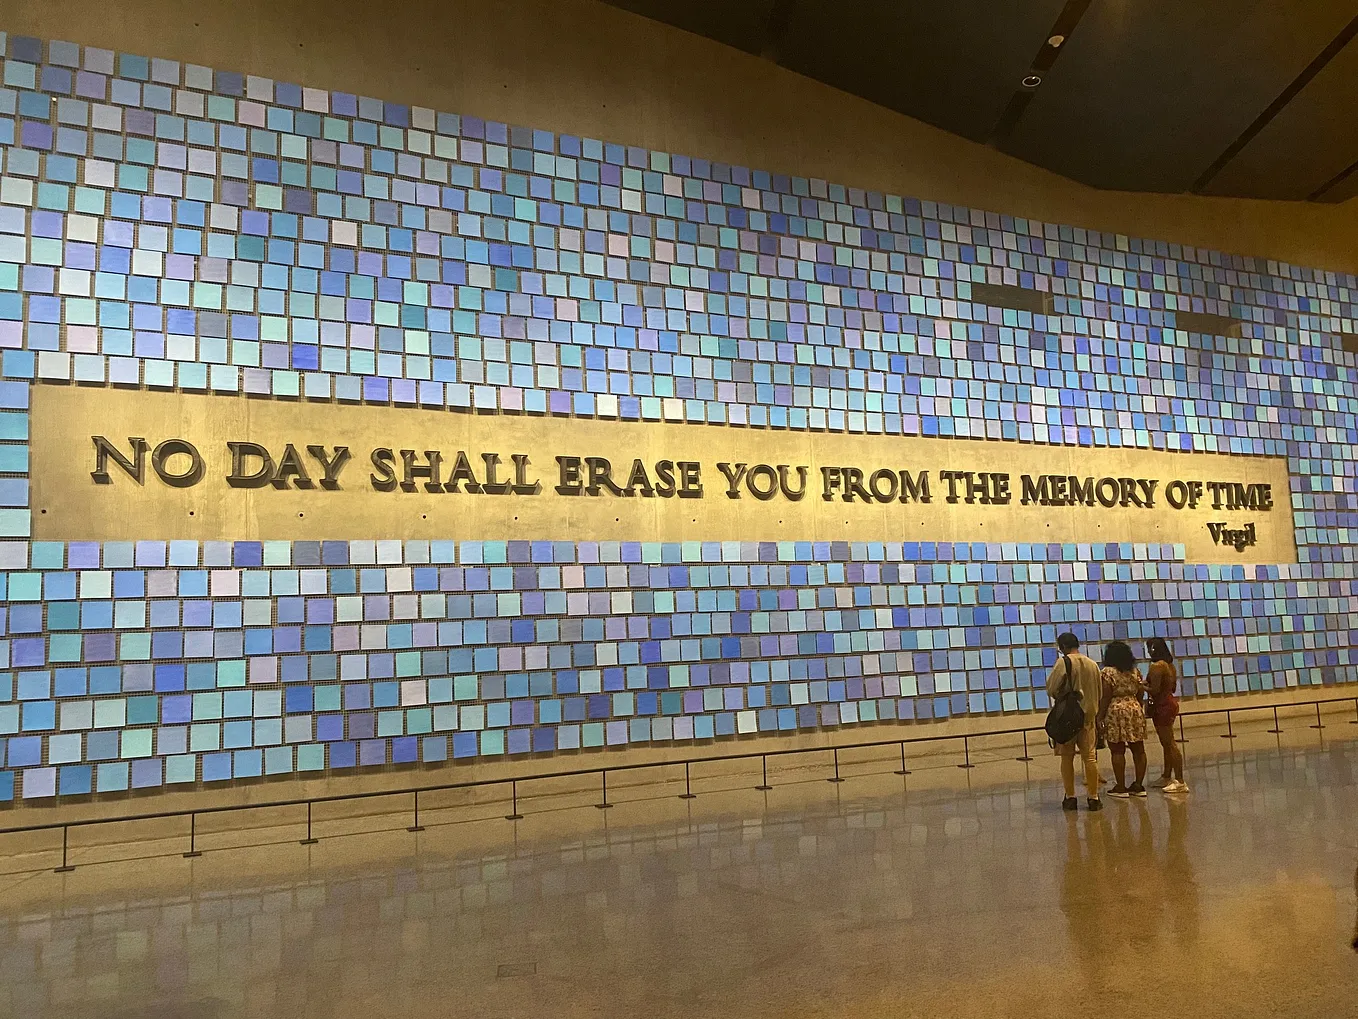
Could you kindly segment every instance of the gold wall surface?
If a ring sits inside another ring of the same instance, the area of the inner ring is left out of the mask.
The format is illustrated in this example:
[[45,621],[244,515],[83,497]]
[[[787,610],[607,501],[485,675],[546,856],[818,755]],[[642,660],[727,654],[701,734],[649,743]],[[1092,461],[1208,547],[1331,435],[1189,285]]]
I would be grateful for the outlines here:
[[[41,385],[33,391],[31,440],[33,533],[38,540],[437,538],[682,541],[835,541],[1141,542],[1182,544],[1194,562],[1296,562],[1286,464],[1281,458],[1048,446],[993,441],[784,431],[721,426],[484,414]],[[1249,486],[1254,507],[1234,506],[1217,484]],[[141,448],[140,484],[112,453],[99,454],[97,436],[134,466]],[[350,457],[327,486],[324,464],[334,463],[340,446]],[[201,459],[201,477],[193,477],[191,454],[173,440],[188,441]],[[1245,532],[1253,542],[1237,550],[1222,530]],[[410,468],[430,468],[429,451],[438,453],[437,479]],[[256,446],[235,463],[231,443]],[[602,480],[600,460],[607,460],[614,490]],[[902,471],[915,488],[904,500]],[[272,471],[257,453],[267,449]],[[499,457],[493,474],[486,458]]]

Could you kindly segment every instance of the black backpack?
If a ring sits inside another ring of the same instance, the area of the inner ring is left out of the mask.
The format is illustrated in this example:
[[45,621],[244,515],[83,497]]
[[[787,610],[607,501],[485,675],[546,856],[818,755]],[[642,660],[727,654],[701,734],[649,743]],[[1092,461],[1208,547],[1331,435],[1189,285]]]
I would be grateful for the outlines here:
[[1069,656],[1062,654],[1065,661],[1066,684],[1057,694],[1045,722],[1045,731],[1054,745],[1065,744],[1075,739],[1085,725],[1085,712],[1082,706],[1079,692],[1073,681],[1072,668]]

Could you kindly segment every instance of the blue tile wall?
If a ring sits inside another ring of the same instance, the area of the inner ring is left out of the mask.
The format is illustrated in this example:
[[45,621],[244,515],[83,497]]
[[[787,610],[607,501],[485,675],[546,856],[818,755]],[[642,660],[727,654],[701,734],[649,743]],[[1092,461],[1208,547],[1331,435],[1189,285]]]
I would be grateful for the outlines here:
[[[919,200],[178,63],[0,34],[0,800],[30,799],[382,766],[1042,709],[1053,634],[1073,628],[1089,643],[1165,635],[1179,653],[1187,695],[1200,696],[1354,681],[1355,359],[1340,342],[1355,328],[1355,277]],[[500,412],[1287,456],[1299,564],[1201,565],[1173,545],[936,543],[449,541],[30,542],[27,441],[29,388],[49,381]],[[1051,295],[1050,316],[990,307],[971,300],[974,282],[1024,287]],[[1177,326],[1182,310],[1242,319],[1241,337],[1200,335]]]

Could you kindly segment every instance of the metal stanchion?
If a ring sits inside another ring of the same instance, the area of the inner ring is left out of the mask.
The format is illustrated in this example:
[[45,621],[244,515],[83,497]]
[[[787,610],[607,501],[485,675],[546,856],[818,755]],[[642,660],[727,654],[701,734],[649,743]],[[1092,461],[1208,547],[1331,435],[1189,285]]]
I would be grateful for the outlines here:
[[762,769],[762,779],[761,784],[755,787],[758,791],[767,791],[773,788],[768,782],[767,775],[767,755],[761,755]]
[[513,821],[521,820],[523,816],[519,811],[517,804],[517,779],[511,779],[511,785],[512,803],[511,810],[511,814],[505,815],[505,819]]
[[1355,708],[1355,719],[1347,723],[1353,725],[1358,725],[1358,698],[1354,698]]
[[597,809],[609,809],[614,805],[608,801],[607,788],[607,770],[601,771],[602,785],[602,802],[595,805]]
[[905,754],[905,743],[903,740],[900,744],[901,767],[894,773],[903,776],[911,774],[910,770],[907,768]]
[[1309,726],[1310,728],[1320,730],[1326,727],[1321,720],[1320,702],[1315,702],[1316,716],[1317,720],[1315,724]]
[[1189,742],[1184,733],[1184,726],[1183,715],[1182,712],[1179,716],[1179,722],[1180,734],[1179,738],[1176,742],[1183,744]]
[[969,758],[969,736],[965,735],[963,736],[964,746],[964,755],[965,759],[963,763],[956,766],[962,769],[969,769],[974,767]]
[[1266,731],[1272,734],[1281,734],[1283,731],[1280,726],[1278,715],[1278,710],[1276,704],[1272,708],[1274,720],[1274,727]]
[[190,851],[183,854],[184,858],[195,858],[202,855],[201,851],[196,850],[196,813],[190,813],[191,825],[191,832]]
[[1016,758],[1017,761],[1022,762],[1030,762],[1034,759],[1029,755],[1027,730],[1023,730],[1023,756]]
[[1232,739],[1236,738],[1232,726],[1232,713],[1230,709],[1227,709],[1226,714],[1228,725],[1228,733],[1224,734],[1220,734],[1220,738]]
[[54,873],[70,873],[76,868],[68,863],[68,826],[63,825],[62,832],[62,862],[60,867],[54,869]]
[[832,778],[828,778],[827,781],[833,783],[839,783],[844,781],[839,772],[839,767],[838,748],[833,748],[835,774]]
[[692,793],[691,789],[690,772],[690,762],[684,761],[685,779],[685,792],[678,797],[685,800],[696,798],[696,794]]
[[317,844],[317,839],[313,837],[312,830],[312,802],[308,800],[307,805],[307,834],[305,839],[300,841],[300,845],[313,845]]
[[419,790],[415,790],[413,795],[414,797],[414,809],[413,824],[407,830],[413,833],[421,832],[425,828],[420,824],[419,815]]

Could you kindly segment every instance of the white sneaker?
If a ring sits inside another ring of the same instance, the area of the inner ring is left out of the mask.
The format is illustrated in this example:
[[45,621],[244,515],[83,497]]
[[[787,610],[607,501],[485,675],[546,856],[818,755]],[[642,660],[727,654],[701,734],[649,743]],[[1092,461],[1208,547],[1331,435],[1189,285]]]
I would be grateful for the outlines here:
[[1189,788],[1185,782],[1175,780],[1163,787],[1163,792],[1167,794],[1185,794],[1189,792]]

